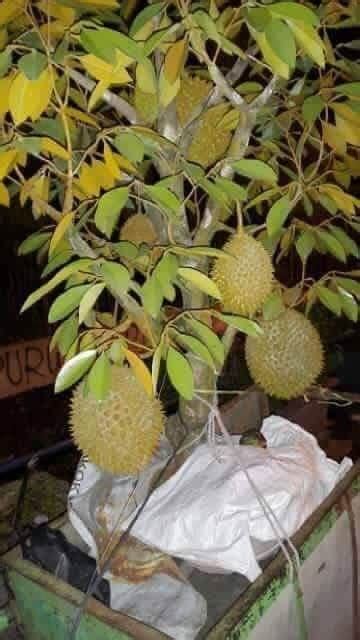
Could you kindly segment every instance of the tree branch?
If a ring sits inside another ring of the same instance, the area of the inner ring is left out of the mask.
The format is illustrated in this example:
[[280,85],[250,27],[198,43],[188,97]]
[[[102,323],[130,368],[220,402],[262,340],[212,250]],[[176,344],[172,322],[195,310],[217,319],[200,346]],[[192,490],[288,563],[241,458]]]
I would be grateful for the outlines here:
[[[131,124],[137,124],[137,117],[135,109],[123,99],[110,91],[106,90],[103,95],[103,98],[108,105],[114,108],[119,115],[126,118]],[[97,83],[76,70],[72,69],[68,69],[69,76],[78,84],[88,91],[93,91]]]

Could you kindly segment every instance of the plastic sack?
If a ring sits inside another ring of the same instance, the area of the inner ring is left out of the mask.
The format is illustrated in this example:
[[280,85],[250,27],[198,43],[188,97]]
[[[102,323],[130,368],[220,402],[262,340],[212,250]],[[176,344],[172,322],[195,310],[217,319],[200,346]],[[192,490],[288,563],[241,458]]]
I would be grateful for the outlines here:
[[256,555],[256,544],[270,543],[271,548],[276,542],[274,531],[244,473],[245,466],[257,489],[267,501],[288,536],[292,535],[320,504],[353,464],[350,459],[344,459],[340,465],[326,457],[314,437],[286,419],[272,415],[263,422],[262,432],[267,442],[267,449],[239,445],[234,450],[226,444],[218,444],[215,450],[207,444],[199,445],[180,469],[164,484],[154,491],[132,529],[132,534],[147,544],[156,544],[158,548],[171,555],[183,558],[206,571],[211,570],[239,572],[252,581],[260,574],[260,569]]
[[[70,523],[87,547],[87,553],[98,560],[100,555],[99,540],[100,524],[105,518],[115,543],[126,526],[126,519],[133,516],[148,494],[152,483],[168,460],[172,450],[167,440],[163,438],[159,448],[150,465],[137,477],[117,477],[103,471],[83,457],[80,462],[68,498],[68,512]],[[134,584],[113,575],[111,571],[106,571],[103,576],[110,582],[110,605],[112,609],[120,611],[145,623],[165,633],[176,640],[193,640],[206,621],[207,615],[206,601],[188,582],[175,579],[170,575],[159,573],[140,583]]]

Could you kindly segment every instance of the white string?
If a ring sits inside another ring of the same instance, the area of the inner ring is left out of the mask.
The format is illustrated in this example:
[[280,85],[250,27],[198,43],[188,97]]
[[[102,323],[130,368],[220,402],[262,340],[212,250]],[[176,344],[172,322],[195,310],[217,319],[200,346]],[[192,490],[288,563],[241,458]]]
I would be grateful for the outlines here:
[[[196,394],[197,399],[199,400],[209,408],[209,415],[205,429],[207,430],[209,446],[213,449],[215,457],[217,458],[216,445],[216,426],[218,425],[225,441],[233,454],[239,461],[241,468],[249,483],[264,513],[265,517],[270,525],[275,535],[277,541],[288,562],[289,566],[290,580],[294,583],[295,575],[299,581],[300,562],[299,553],[284,529],[270,505],[257,487],[250,475],[246,466],[242,463],[240,450],[234,446],[233,441],[226,428],[222,419],[219,409],[213,404]],[[289,546],[294,556],[295,563],[283,541],[283,538]],[[214,391],[215,397],[217,392]]]

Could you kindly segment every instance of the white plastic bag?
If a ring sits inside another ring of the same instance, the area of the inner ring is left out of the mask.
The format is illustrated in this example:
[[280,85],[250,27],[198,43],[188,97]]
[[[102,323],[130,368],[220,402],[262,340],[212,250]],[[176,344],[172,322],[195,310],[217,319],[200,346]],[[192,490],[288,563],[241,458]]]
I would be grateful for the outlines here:
[[213,449],[207,444],[200,445],[191,455],[177,473],[153,493],[132,529],[132,534],[147,544],[153,544],[166,553],[183,558],[201,568],[222,571],[239,572],[252,581],[259,575],[260,571],[253,542],[276,543],[274,531],[244,473],[244,466],[258,490],[267,501],[288,536],[292,535],[321,503],[352,464],[347,458],[340,465],[326,457],[314,437],[284,418],[272,416],[264,421],[262,431],[267,441],[267,449],[237,445],[235,452],[227,444],[217,445],[215,458]]

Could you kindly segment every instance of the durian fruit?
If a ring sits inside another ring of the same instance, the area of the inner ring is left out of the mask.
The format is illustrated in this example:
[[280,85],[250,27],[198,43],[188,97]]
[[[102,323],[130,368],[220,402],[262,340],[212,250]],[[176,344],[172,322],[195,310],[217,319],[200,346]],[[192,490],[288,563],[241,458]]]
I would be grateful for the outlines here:
[[140,119],[143,123],[149,124],[153,124],[157,118],[158,114],[158,98],[156,93],[146,93],[137,86],[136,85],[134,95],[134,105],[138,115]]
[[199,164],[205,168],[209,167],[223,157],[232,139],[232,134],[230,130],[221,126],[221,121],[230,108],[225,104],[221,104],[211,108],[206,111],[199,121],[198,127],[188,150],[187,159],[192,162]]
[[209,93],[211,88],[211,83],[196,76],[192,76],[185,74],[181,79],[180,89],[176,99],[176,105],[177,115],[179,123],[182,127],[185,126],[190,119],[195,110],[203,101]]
[[273,270],[271,258],[260,242],[241,230],[236,234],[224,245],[223,249],[228,255],[216,259],[212,270],[212,277],[222,296],[222,304],[225,311],[242,315],[251,316],[260,309],[271,291],[273,286]]
[[138,246],[142,243],[145,243],[153,247],[157,240],[157,235],[154,227],[150,219],[145,214],[137,213],[129,218],[122,227],[120,231],[120,239],[128,241]]
[[80,383],[74,391],[71,404],[70,428],[76,445],[87,455],[90,461],[104,470],[116,475],[133,475],[144,469],[151,459],[158,445],[160,436],[164,429],[164,416],[160,401],[155,398],[150,398],[129,367],[113,365],[111,371],[111,383],[109,393],[103,401],[96,400],[90,393],[84,395],[84,382]]
[[246,361],[251,375],[255,382],[269,394],[281,399],[290,399],[303,394],[316,380],[321,372],[323,365],[323,347],[317,330],[303,314],[293,309],[288,309],[275,319],[260,322],[264,334],[254,337],[247,336],[245,347]]

